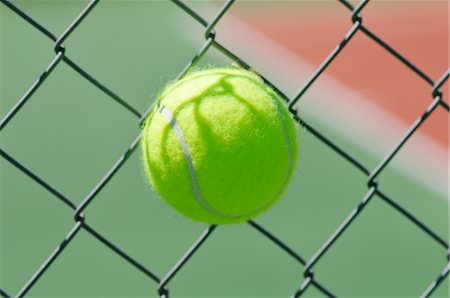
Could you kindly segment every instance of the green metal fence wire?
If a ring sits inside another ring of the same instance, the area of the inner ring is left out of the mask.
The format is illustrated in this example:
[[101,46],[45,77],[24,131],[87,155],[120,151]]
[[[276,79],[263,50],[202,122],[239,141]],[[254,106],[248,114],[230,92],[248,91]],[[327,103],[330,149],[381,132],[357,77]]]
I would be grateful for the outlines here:
[[[253,220],[247,222],[257,232],[262,234],[290,256],[302,266],[305,279],[291,297],[300,297],[312,286],[327,297],[336,297],[340,295],[329,289],[316,278],[313,271],[322,258],[333,246],[339,238],[360,215],[372,200],[379,199],[405,217],[444,249],[448,259],[443,263],[443,271],[430,278],[430,285],[421,293],[416,293],[422,297],[429,297],[448,276],[450,270],[448,242],[397,202],[394,198],[382,190],[376,179],[417,130],[435,110],[442,109],[449,113],[449,105],[443,100],[441,88],[449,78],[450,70],[446,71],[438,80],[434,80],[405,57],[363,25],[361,12],[370,0],[364,0],[355,6],[345,0],[336,0],[349,10],[349,16],[353,24],[343,39],[303,85],[296,96],[289,98],[267,80],[262,78],[278,92],[288,105],[294,119],[315,137],[326,145],[367,177],[367,193],[323,245],[318,248],[312,258],[307,259],[261,225]],[[405,65],[430,86],[430,104],[404,134],[398,142],[384,157],[374,169],[370,169],[307,122],[297,113],[297,104],[302,97],[346,46],[356,34],[364,34]],[[127,161],[139,145],[141,135],[137,135],[134,140],[80,204],[76,204],[73,200],[46,182],[37,174],[14,158],[11,154],[0,148],[0,155],[24,174],[33,180],[74,211],[74,225],[60,244],[22,287],[19,292],[13,295],[6,289],[0,289],[0,297],[24,297],[52,265],[64,249],[77,238],[77,233],[82,229],[120,256],[155,283],[155,288],[160,297],[169,297],[170,281],[208,239],[208,238],[219,226],[211,225],[204,231],[167,274],[163,276],[155,273],[102,235],[92,226],[87,223],[84,212],[89,205]],[[82,68],[65,53],[64,42],[97,5],[99,0],[92,0],[59,37],[55,35],[11,2],[7,0],[0,0],[6,6],[28,23],[54,42],[55,57],[39,77],[0,122],[0,133],[30,99],[33,95],[45,82],[62,61],[136,117],[139,125],[152,108],[142,112],[101,83]],[[212,47],[243,67],[251,70],[248,64],[216,40],[214,29],[235,1],[229,0],[220,9],[212,20],[207,21],[185,3],[178,0],[171,1],[205,28],[204,33],[205,41],[197,53],[176,78],[181,78],[190,68],[199,62],[207,51]]]

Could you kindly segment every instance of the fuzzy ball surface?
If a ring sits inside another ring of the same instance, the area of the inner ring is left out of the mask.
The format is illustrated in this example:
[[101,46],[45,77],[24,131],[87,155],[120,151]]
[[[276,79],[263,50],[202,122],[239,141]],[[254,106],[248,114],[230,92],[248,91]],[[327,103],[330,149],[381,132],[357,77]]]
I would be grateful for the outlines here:
[[214,68],[202,70],[193,71],[180,80],[168,85],[158,98],[156,105],[147,118],[143,128],[142,147],[144,164],[152,186],[165,201],[181,213],[194,220],[212,224],[238,223],[253,218],[269,208],[279,199],[287,185],[294,169],[297,155],[296,127],[286,108],[277,94],[254,73],[239,68]]

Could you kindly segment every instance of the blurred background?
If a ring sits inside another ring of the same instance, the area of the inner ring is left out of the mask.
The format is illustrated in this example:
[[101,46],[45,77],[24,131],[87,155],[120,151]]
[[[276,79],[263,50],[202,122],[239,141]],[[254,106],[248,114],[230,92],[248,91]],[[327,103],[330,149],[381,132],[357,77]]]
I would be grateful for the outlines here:
[[[1,148],[78,205],[139,135],[139,119],[61,61],[36,93],[0,133]],[[358,33],[297,104],[300,115],[311,125],[372,170],[393,147],[433,100],[430,85],[364,34]],[[64,43],[67,55],[91,75],[143,113],[149,108],[162,87],[177,76],[204,44],[204,27],[174,3],[167,1],[103,1],[96,6]],[[314,268],[315,278],[339,297],[418,297],[448,264],[446,250],[410,221],[376,196]],[[234,3],[215,28],[218,41],[258,71],[291,99],[352,27],[351,11],[337,1],[300,1],[247,1]],[[367,193],[366,176],[306,130],[299,127],[300,157],[295,174],[282,200],[255,220],[309,260]],[[162,278],[208,226],[183,217],[158,198],[146,181],[138,148],[121,169],[85,210],[86,221],[108,239]],[[172,297],[290,297],[303,283],[303,267],[273,243],[245,223],[219,227],[169,284]],[[0,288],[14,296],[74,226],[73,211],[7,161],[0,158]],[[448,241],[448,112],[439,106],[378,177],[380,188],[439,235]],[[28,297],[159,297],[154,282],[82,229],[29,293]],[[361,12],[363,24],[437,82],[449,66],[449,3],[445,1],[371,1]],[[37,30],[1,3],[1,53],[0,120],[4,117],[55,57],[53,41]],[[21,9],[58,37],[89,2],[85,1],[12,1]],[[186,1],[187,5],[208,21],[214,17],[224,2]],[[215,48],[210,48],[198,65],[224,66],[234,63]],[[432,297],[448,297],[448,279],[436,291]],[[305,297],[323,297],[321,293],[310,286]],[[448,85],[443,85],[444,96],[448,103]]]

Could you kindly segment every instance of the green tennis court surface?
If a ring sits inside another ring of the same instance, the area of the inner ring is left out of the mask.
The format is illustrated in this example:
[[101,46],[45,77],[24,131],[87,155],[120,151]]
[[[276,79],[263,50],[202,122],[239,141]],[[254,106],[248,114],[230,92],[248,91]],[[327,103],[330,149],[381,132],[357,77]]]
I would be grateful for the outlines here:
[[[139,120],[61,61],[53,72],[27,103],[1,132],[1,148],[48,183],[78,204],[83,200],[139,134]],[[100,2],[64,43],[67,55],[98,80],[143,113],[166,82],[175,78],[202,45],[204,28],[174,4],[162,1],[128,2]],[[376,195],[313,269],[316,280],[340,297],[418,297],[439,274],[448,262],[446,249]],[[300,158],[292,181],[285,194],[275,206],[256,220],[306,259],[310,259],[367,193],[366,176],[303,128],[299,127]],[[124,251],[162,278],[208,226],[183,217],[157,198],[146,181],[138,148],[85,211],[86,222]],[[218,226],[206,242],[169,283],[171,297],[290,297],[304,281],[302,266],[277,246],[247,224]],[[15,296],[74,226],[73,211],[3,158],[0,162],[1,186],[0,288]],[[158,297],[157,284],[82,229],[30,291],[27,297]],[[0,118],[4,117],[54,58],[53,42],[1,4],[1,84]],[[395,167],[388,166],[379,178],[380,188],[447,241],[448,237],[448,201],[441,194],[413,180]],[[58,36],[86,6],[87,2],[18,1],[14,3]],[[372,169],[381,160],[335,131],[329,124],[307,115],[310,124]],[[232,62],[211,49],[201,61],[200,65],[227,65]],[[433,297],[448,297],[448,279],[434,292]],[[310,286],[304,297],[323,297],[322,293]],[[192,36],[184,36],[180,26],[192,27]]]

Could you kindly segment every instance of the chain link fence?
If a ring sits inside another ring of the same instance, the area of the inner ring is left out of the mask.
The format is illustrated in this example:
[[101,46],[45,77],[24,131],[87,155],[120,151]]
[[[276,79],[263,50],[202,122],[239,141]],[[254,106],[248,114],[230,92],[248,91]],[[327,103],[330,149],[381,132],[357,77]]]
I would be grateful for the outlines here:
[[[364,25],[362,13],[369,0],[360,1],[356,6],[345,0],[336,0],[348,9],[352,25],[342,40],[303,85],[295,97],[289,98],[267,80],[262,78],[284,98],[294,119],[310,133],[353,166],[367,179],[367,193],[323,245],[318,248],[312,258],[307,259],[261,225],[252,220],[247,223],[257,232],[262,234],[302,266],[305,279],[291,297],[299,297],[306,293],[310,287],[314,287],[326,297],[335,297],[340,296],[316,278],[313,271],[324,255],[326,255],[339,238],[360,215],[372,200],[380,200],[409,220],[414,225],[428,235],[430,240],[438,243],[447,254],[447,261],[443,263],[443,270],[430,277],[430,285],[420,293],[421,297],[429,297],[447,277],[450,270],[448,242],[386,193],[377,182],[377,178],[401,149],[434,111],[442,109],[449,113],[449,105],[443,99],[441,88],[448,79],[450,73],[449,69],[436,81],[403,56]],[[373,169],[367,167],[348,152],[344,150],[301,117],[297,111],[296,104],[352,39],[357,34],[364,34],[378,44],[429,85],[430,93],[430,104],[404,134],[398,142]],[[60,244],[23,286],[18,293],[13,294],[6,289],[0,289],[0,297],[24,297],[33,287],[58,258],[65,248],[75,241],[80,230],[84,230],[150,279],[155,284],[155,288],[160,297],[169,297],[170,282],[217,228],[221,228],[213,224],[205,230],[166,275],[161,275],[148,268],[105,237],[86,221],[84,213],[90,204],[127,161],[139,145],[141,135],[138,135],[127,149],[81,203],[77,204],[71,199],[45,181],[37,174],[25,166],[10,153],[0,148],[0,155],[6,160],[53,195],[74,212],[74,225]],[[0,122],[0,132],[8,125],[33,96],[55,69],[62,62],[77,72],[88,81],[135,116],[138,126],[150,111],[151,107],[146,111],[140,111],[83,69],[65,53],[64,43],[97,5],[99,0],[91,1],[59,37],[55,35],[10,1],[0,0],[5,6],[54,42],[55,57],[45,70]],[[214,29],[233,4],[233,0],[226,2],[211,21],[207,21],[185,3],[177,0],[172,0],[173,3],[203,26],[205,41],[193,58],[180,73],[177,78],[181,78],[190,68],[198,63],[210,48],[214,48],[248,70],[252,67],[217,41]]]

